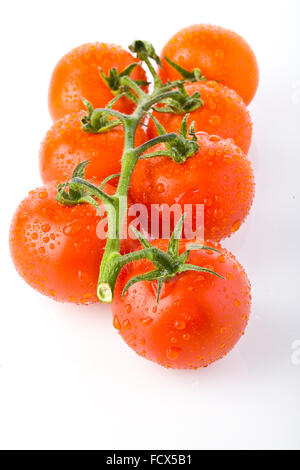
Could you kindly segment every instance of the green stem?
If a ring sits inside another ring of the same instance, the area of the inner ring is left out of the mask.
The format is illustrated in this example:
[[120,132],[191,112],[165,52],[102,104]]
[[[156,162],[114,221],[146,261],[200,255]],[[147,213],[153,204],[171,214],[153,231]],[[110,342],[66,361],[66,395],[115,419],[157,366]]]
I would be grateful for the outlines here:
[[[174,272],[178,264],[165,252],[155,247],[151,247],[129,253],[122,256],[116,252],[109,251],[107,257],[108,262],[104,261],[105,271],[105,276],[101,276],[101,268],[100,271],[100,275],[97,290],[98,299],[106,303],[110,303],[112,300],[114,287],[118,276],[122,268],[127,264],[138,260],[147,258],[157,267],[160,269],[164,268],[166,273]],[[103,259],[101,265],[103,265]]]
[[173,91],[166,91],[168,92],[163,91],[162,93],[156,94],[158,93],[153,93],[152,98],[146,102],[145,102],[143,107],[144,111],[148,111],[153,105],[167,98],[174,96],[178,96],[178,91],[177,91],[171,90]]
[[103,197],[103,190],[100,195],[99,188],[96,195],[94,188],[92,193],[103,200],[106,206],[108,221],[108,232],[106,245],[101,264],[98,282],[97,293],[99,300],[106,302],[112,302],[115,283],[122,266],[134,259],[138,259],[147,257],[155,262],[156,259],[160,267],[165,265],[167,269],[172,270],[172,268],[169,255],[163,254],[153,254],[156,250],[150,249],[141,250],[138,254],[132,253],[122,256],[120,253],[120,244],[121,232],[127,212],[127,196],[132,175],[140,155],[156,144],[162,142],[173,142],[179,138],[178,134],[173,133],[161,135],[140,146],[135,149],[134,143],[136,130],[142,119],[154,104],[171,97],[178,96],[178,91],[172,90],[170,84],[164,87],[158,77],[155,79],[156,72],[150,63],[150,69],[155,81],[155,86],[152,95],[148,95],[128,76],[121,77],[121,84],[127,87],[137,98],[137,105],[135,110],[132,115],[125,115],[115,110],[109,109],[97,109],[93,111],[91,118],[96,120],[100,118],[102,113],[106,113],[121,120],[124,126],[125,142],[121,163],[121,172],[116,192],[114,196]]
[[132,89],[137,95],[140,100],[143,99],[145,99],[146,96],[148,96],[139,86],[138,84],[133,81],[129,76],[125,76],[121,78],[121,84],[126,86]]
[[160,79],[157,74],[157,73],[152,64],[150,60],[146,57],[144,60],[147,65],[150,72],[152,76],[154,81],[154,86],[156,90],[160,89],[163,85],[162,81]]
[[164,134],[156,137],[141,145],[135,149],[136,154],[139,156],[141,155],[150,148],[160,143],[164,143],[165,142],[169,143],[175,141],[173,140],[178,140],[178,135],[175,133],[171,133],[167,134]]

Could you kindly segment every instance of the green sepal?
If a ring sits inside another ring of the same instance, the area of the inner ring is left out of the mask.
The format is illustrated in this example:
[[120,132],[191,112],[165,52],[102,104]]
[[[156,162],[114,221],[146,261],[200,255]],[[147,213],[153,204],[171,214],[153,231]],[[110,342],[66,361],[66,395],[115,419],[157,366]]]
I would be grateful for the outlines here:
[[181,237],[182,233],[185,214],[183,214],[181,218],[178,221],[170,238],[169,245],[168,243],[167,253],[171,256],[175,258],[178,258],[179,252],[179,240]]
[[192,121],[189,128],[188,129],[187,122],[190,114],[188,113],[187,113],[182,120],[181,125],[180,131],[179,132],[181,136],[185,139],[187,139],[190,137],[192,137],[191,141],[197,141],[197,138],[195,134],[195,121]]
[[164,58],[168,64],[178,72],[183,78],[193,82],[202,80],[206,81],[207,80],[205,76],[204,76],[199,68],[196,68],[191,71],[189,71],[165,56],[164,57]]
[[188,251],[195,250],[208,250],[213,251],[219,254],[222,254],[222,252],[217,249],[216,248],[204,245],[192,244],[191,243],[188,247]]
[[157,280],[158,282],[160,279],[161,283],[164,278],[166,272],[162,271],[161,271],[157,269],[154,270],[149,272],[141,275],[136,276],[129,280],[125,286],[122,292],[122,297],[123,297],[128,289],[134,284],[141,281],[153,281]]
[[157,282],[157,295],[156,300],[158,305],[159,303],[160,295],[163,284],[163,280],[162,279],[158,279]]
[[150,113],[149,114],[149,118],[154,122],[158,135],[163,135],[167,134],[167,133],[163,125]]
[[179,268],[178,272],[183,273],[181,272],[191,271],[204,272],[212,274],[222,279],[226,279],[224,277],[220,275],[216,272],[207,268],[201,267],[196,265],[188,264],[184,264]]
[[152,246],[150,242],[134,227],[131,227],[131,229],[138,239],[141,244],[144,248],[152,248]]
[[86,167],[89,163],[89,159],[78,164],[73,171],[72,175],[72,179],[73,178],[77,177],[85,179],[85,171]]
[[99,186],[99,189],[103,189],[104,185],[110,181],[111,180],[116,178],[120,176],[120,173],[116,173],[118,174],[113,174],[108,176],[103,180]]
[[217,254],[221,254],[221,252],[215,248],[209,246],[203,245],[191,244],[187,247],[189,248],[178,257],[180,258],[178,258],[181,263],[185,264],[189,256],[190,252],[190,251],[207,250],[213,251],[219,253]]

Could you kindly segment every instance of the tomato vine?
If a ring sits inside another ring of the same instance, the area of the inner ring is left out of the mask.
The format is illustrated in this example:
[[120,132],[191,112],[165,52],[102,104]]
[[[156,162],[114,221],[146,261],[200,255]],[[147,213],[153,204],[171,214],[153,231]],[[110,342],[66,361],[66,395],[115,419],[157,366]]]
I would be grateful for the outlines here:
[[[176,274],[187,270],[204,271],[217,275],[214,271],[186,263],[190,249],[213,249],[200,245],[193,245],[182,255],[178,255],[178,239],[182,234],[183,218],[178,222],[170,240],[167,252],[152,246],[139,232],[135,231],[143,247],[140,251],[132,252],[125,255],[120,255],[120,243],[121,231],[127,210],[127,197],[132,174],[137,163],[144,153],[159,143],[165,143],[166,151],[147,154],[147,158],[164,155],[178,163],[182,163],[199,149],[197,142],[193,135],[193,126],[191,126],[190,135],[187,129],[187,116],[182,119],[181,133],[166,133],[157,120],[155,122],[159,135],[137,147],[134,146],[136,129],[153,107],[161,112],[186,114],[199,108],[203,105],[199,92],[189,96],[184,87],[185,83],[205,79],[199,69],[189,72],[170,62],[173,67],[182,74],[182,79],[163,84],[157,74],[150,60],[159,64],[160,60],[151,43],[139,40],[133,42],[129,48],[148,67],[153,79],[153,91],[149,95],[141,88],[146,84],[130,78],[131,71],[138,65],[136,62],[119,73],[113,68],[107,77],[100,71],[103,80],[115,96],[106,108],[93,109],[92,104],[84,100],[89,114],[81,119],[84,132],[98,133],[105,132],[122,123],[124,128],[125,140],[121,164],[121,171],[115,195],[109,195],[103,190],[85,179],[85,168],[88,162],[81,163],[74,171],[71,181],[59,186],[57,200],[63,204],[89,203],[97,206],[96,198],[104,202],[108,219],[108,230],[106,246],[100,267],[97,294],[100,301],[108,303],[112,301],[116,280],[123,266],[138,259],[148,258],[156,266],[154,270],[130,281],[125,288],[123,294],[135,282],[142,280],[158,280],[158,300],[162,283],[170,279]],[[113,106],[123,95],[132,100],[136,107],[130,116],[114,109]]]

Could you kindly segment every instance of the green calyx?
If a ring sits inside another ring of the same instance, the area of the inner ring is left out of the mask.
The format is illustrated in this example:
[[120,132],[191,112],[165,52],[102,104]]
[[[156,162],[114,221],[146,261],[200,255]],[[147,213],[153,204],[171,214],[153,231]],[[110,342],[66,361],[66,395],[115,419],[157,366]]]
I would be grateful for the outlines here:
[[174,133],[167,134],[163,126],[154,116],[150,115],[150,117],[155,124],[159,136],[153,139],[135,150],[139,151],[143,147],[152,146],[159,142],[164,143],[166,150],[159,151],[146,154],[140,156],[140,159],[151,158],[157,156],[165,156],[173,159],[173,161],[180,164],[185,162],[190,157],[196,153],[199,149],[196,136],[194,130],[194,121],[188,130],[187,125],[187,121],[190,114],[186,114],[182,121],[180,130],[178,134]]
[[[94,110],[92,104],[87,100],[83,98],[82,100],[87,109],[88,114],[81,118],[82,130],[88,133],[93,133],[93,134],[106,132],[123,123],[118,117],[115,119],[110,120],[109,118],[114,111],[111,109],[114,103],[123,95],[117,95],[107,106],[106,111],[99,112],[99,110]],[[111,110],[110,112],[107,110]]]
[[164,106],[155,106],[154,108],[156,112],[162,113],[166,113],[181,114],[194,111],[200,108],[203,104],[203,100],[202,100],[199,92],[195,92],[190,96],[187,92],[182,82],[177,82],[177,93],[171,97],[161,101]]
[[[121,81],[122,77],[129,77],[133,71],[139,64],[136,61],[128,66],[119,73],[116,68],[112,68],[107,76],[106,76],[101,68],[99,68],[99,72],[101,77],[104,82],[110,89],[113,94],[117,95],[124,92]],[[147,86],[148,82],[145,81],[135,80],[135,83],[140,86]]]
[[94,198],[101,200],[106,204],[114,205],[113,197],[105,193],[102,189],[105,183],[120,175],[112,175],[104,180],[99,187],[94,185],[85,179],[85,169],[89,162],[88,160],[81,163],[74,169],[71,180],[58,185],[58,192],[55,199],[60,203],[67,206],[70,205],[85,204],[87,203],[95,207],[101,217],[103,215],[100,209],[98,201]]
[[[167,282],[178,274],[189,271],[205,272],[224,279],[224,278],[214,271],[210,269],[187,263],[188,258],[191,250],[200,250],[202,249],[214,251],[220,253],[217,249],[204,245],[190,244],[187,250],[180,255],[179,254],[179,240],[181,237],[183,226],[184,214],[178,222],[170,239],[167,250],[166,252],[151,245],[145,237],[135,229],[132,228],[144,248],[140,253],[143,253],[143,258],[147,258],[151,261],[155,268],[155,269],[144,274],[133,277],[125,286],[121,295],[124,296],[127,290],[136,283],[142,281],[157,281],[157,303],[159,303],[160,294],[163,283]],[[128,255],[127,255],[126,264],[140,258],[139,257],[139,252],[134,252]]]

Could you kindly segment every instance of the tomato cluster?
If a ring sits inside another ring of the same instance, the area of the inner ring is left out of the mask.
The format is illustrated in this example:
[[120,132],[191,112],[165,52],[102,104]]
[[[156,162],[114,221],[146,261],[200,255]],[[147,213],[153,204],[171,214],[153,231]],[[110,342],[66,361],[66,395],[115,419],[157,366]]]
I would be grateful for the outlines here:
[[[49,90],[49,110],[54,122],[41,144],[39,156],[40,173],[44,185],[29,193],[18,207],[11,223],[10,246],[13,261],[18,272],[30,286],[56,300],[85,304],[96,302],[99,270],[107,242],[97,234],[98,226],[109,207],[95,196],[74,189],[69,183],[81,181],[75,169],[83,165],[87,191],[91,185],[102,190],[113,203],[118,195],[118,179],[125,166],[126,131],[121,116],[135,114],[141,98],[145,104],[149,92],[147,77],[140,60],[148,64],[153,58],[158,65],[157,73],[149,66],[159,90],[170,89],[169,98],[163,98],[145,112],[134,130],[134,148],[145,148],[129,172],[130,178],[128,208],[134,203],[143,204],[152,216],[152,205],[157,207],[161,227],[164,221],[161,205],[172,206],[175,202],[183,209],[187,204],[204,206],[204,245],[190,247],[193,240],[182,239],[176,244],[175,240],[139,238],[144,247],[145,257],[139,257],[140,244],[127,228],[125,238],[117,245],[121,258],[131,260],[122,264],[115,283],[112,301],[113,324],[128,345],[140,355],[167,367],[192,369],[205,366],[224,356],[239,340],[248,322],[251,300],[250,285],[244,270],[231,253],[222,248],[219,242],[238,230],[248,214],[254,197],[254,177],[251,163],[247,156],[252,137],[252,123],[247,106],[255,94],[258,83],[258,68],[254,54],[243,38],[226,29],[207,25],[195,25],[177,32],[165,45],[159,59],[150,43],[135,41],[135,56],[118,46],[101,43],[83,45],[66,54],[56,65],[51,78]],[[97,108],[114,109],[119,121],[99,110],[99,116],[106,116],[106,121],[92,119]],[[193,143],[195,149],[184,154],[171,146],[178,140],[186,145]],[[156,253],[161,259],[171,263],[170,271],[157,265]],[[132,88],[122,85],[123,76],[130,76]],[[151,218],[141,227],[150,234],[152,223]],[[178,230],[175,219],[171,224],[171,232]],[[133,221],[133,216],[126,215],[127,226]],[[58,191],[63,191],[66,199],[58,198]],[[153,138],[153,146],[145,146]],[[168,133],[170,138],[160,138]]]

